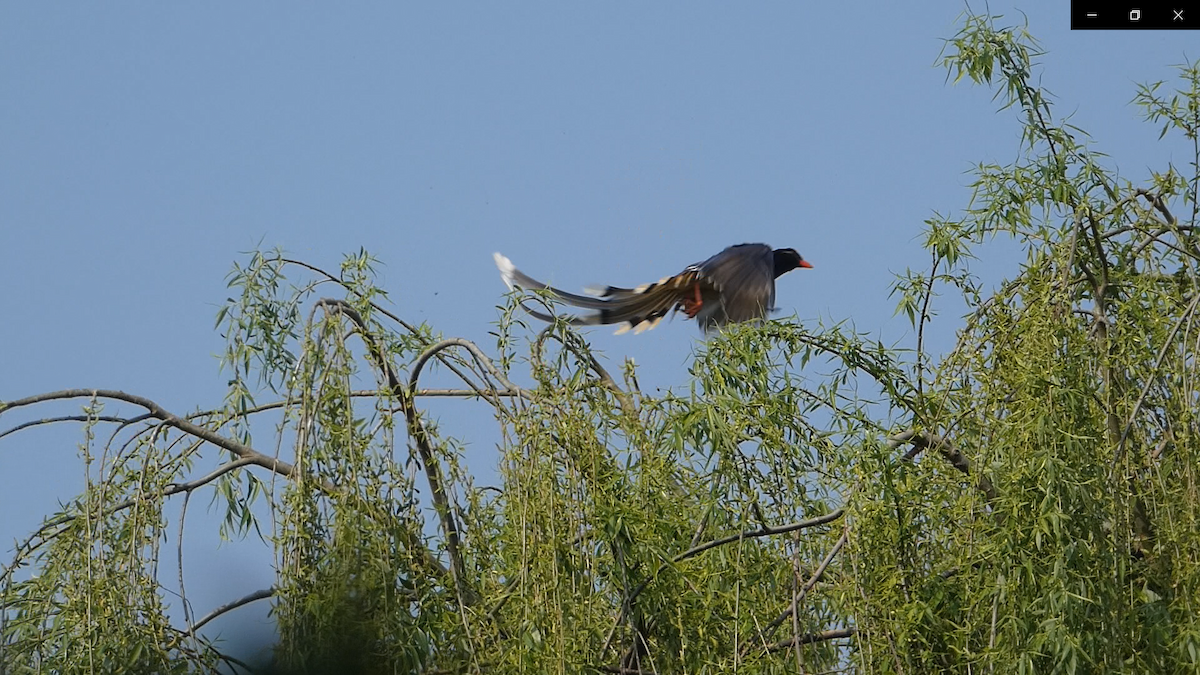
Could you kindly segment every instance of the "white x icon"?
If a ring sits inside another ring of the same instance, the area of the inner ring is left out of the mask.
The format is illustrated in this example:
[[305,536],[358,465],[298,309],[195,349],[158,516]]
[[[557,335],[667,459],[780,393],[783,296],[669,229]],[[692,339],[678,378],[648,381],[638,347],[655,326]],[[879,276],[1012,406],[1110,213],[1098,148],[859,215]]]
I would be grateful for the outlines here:
[[1173,9],[1173,15],[1174,13],[1173,20],[1176,21],[1184,21],[1184,9]]

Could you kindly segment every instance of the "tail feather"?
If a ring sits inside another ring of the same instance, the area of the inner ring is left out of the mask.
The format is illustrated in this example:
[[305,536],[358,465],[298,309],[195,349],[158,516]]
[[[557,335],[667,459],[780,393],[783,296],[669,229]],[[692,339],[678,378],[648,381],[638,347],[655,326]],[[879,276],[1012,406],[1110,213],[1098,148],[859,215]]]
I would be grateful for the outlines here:
[[[595,312],[582,316],[573,317],[568,321],[573,325],[624,324],[615,332],[619,334],[632,330],[637,334],[655,327],[665,315],[677,307],[699,278],[699,270],[690,268],[679,274],[631,289],[611,286],[587,288],[588,296],[573,294],[542,283],[524,274],[506,257],[499,253],[494,253],[494,259],[503,280],[509,288],[537,291],[547,291],[566,304]],[[522,306],[526,312],[538,319],[553,322],[556,317]]]
[[609,286],[588,286],[583,290],[589,295],[596,297],[604,298],[609,300],[621,298],[639,294],[638,290],[628,288]]
[[574,294],[549,286],[530,277],[516,268],[508,258],[497,252],[493,255],[497,266],[500,271],[502,279],[510,289],[519,288],[532,291],[548,291],[567,304],[586,309],[599,310],[607,306],[607,301],[593,297]]
[[498,252],[494,252],[493,256],[495,263],[501,274],[501,277],[506,286],[512,291],[515,286],[514,273],[518,272],[511,260],[504,256]]

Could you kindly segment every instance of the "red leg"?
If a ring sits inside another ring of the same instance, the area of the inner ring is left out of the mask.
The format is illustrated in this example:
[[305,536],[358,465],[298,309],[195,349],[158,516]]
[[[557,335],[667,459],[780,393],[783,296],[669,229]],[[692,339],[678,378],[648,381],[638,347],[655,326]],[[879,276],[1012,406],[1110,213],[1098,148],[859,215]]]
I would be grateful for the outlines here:
[[694,298],[688,298],[683,301],[683,309],[688,318],[695,318],[699,312],[703,304],[699,283],[694,284]]

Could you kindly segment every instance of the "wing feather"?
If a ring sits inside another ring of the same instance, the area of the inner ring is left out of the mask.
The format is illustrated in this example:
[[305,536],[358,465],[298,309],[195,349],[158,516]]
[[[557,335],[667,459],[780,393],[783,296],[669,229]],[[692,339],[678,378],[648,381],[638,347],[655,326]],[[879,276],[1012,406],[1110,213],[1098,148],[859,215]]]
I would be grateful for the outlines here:
[[762,319],[773,308],[775,292],[772,248],[764,244],[743,244],[729,247],[699,265],[700,273],[719,293],[724,316],[713,316],[713,322],[717,324]]

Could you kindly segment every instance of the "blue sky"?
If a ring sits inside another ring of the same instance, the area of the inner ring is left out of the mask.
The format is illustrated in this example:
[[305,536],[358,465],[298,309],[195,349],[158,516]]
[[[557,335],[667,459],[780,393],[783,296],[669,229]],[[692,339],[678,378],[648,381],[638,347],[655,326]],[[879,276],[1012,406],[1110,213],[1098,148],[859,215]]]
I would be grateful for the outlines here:
[[[4,356],[0,400],[71,387],[112,388],[144,395],[179,413],[219,404],[224,384],[214,356],[224,345],[212,326],[231,263],[261,244],[329,269],[362,246],[381,259],[380,275],[400,315],[485,345],[504,290],[490,258],[499,249],[532,276],[572,289],[595,283],[629,285],[657,279],[734,243],[757,241],[796,248],[816,266],[780,279],[777,305],[807,322],[851,320],[859,329],[903,344],[908,326],[887,295],[895,273],[927,263],[918,241],[924,219],[965,208],[972,164],[1015,160],[1020,125],[981,88],[949,85],[935,61],[966,5],[957,1],[922,3],[561,3],[241,3],[5,3],[0,8],[0,332]],[[1068,2],[1019,4],[1046,51],[1042,82],[1128,179],[1142,179],[1176,157],[1130,104],[1136,82],[1172,78],[1171,65],[1197,56],[1195,32],[1069,32]],[[75,429],[63,427],[0,439],[0,546],[5,549],[83,485]],[[270,555],[254,542],[217,545],[202,510],[192,507],[190,595],[199,613],[271,582]],[[588,331],[613,366],[629,356],[642,366],[643,388],[682,386],[699,333],[679,319],[639,336]],[[495,455],[489,418],[472,403],[448,402],[433,409],[445,432],[469,440],[472,465],[486,474]],[[1014,261],[1011,248],[999,247],[979,268],[998,279]],[[953,338],[954,313],[935,321],[934,347]],[[989,7],[1011,23],[1025,19],[1006,1]],[[239,624],[229,617],[213,624],[212,636]],[[265,608],[244,620],[265,631]],[[25,418],[0,418],[0,430]]]

